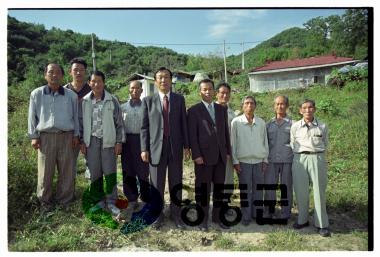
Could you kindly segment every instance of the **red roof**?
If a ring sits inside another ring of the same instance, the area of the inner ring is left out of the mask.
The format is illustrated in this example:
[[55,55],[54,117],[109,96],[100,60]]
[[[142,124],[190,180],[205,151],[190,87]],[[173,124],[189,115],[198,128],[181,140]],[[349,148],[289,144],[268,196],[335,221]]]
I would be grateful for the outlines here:
[[321,65],[339,63],[343,62],[352,61],[353,59],[354,58],[344,57],[338,57],[333,55],[329,55],[327,56],[323,56],[313,57],[301,59],[296,59],[281,61],[268,62],[263,66],[251,70],[251,72],[273,70],[290,68],[301,67],[310,66]]

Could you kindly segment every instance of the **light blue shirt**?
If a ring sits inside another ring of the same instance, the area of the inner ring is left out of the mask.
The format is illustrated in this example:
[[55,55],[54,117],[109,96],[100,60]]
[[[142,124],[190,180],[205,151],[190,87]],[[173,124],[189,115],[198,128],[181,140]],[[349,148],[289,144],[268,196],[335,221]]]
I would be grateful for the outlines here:
[[208,103],[202,100],[202,101],[210,115],[214,123],[215,123],[215,117],[214,102]]
[[133,104],[131,104],[133,100],[129,100],[129,101],[121,105],[121,106],[125,128],[125,132],[128,134],[140,134],[141,126],[142,126],[143,112],[143,106],[141,101]]
[[272,118],[267,124],[267,129],[269,149],[269,156],[268,158],[269,162],[278,163],[292,163],[293,159],[293,153],[290,144],[290,132],[293,121],[290,117],[286,116],[286,117],[282,119],[282,123],[277,123],[276,117]]
[[28,133],[30,138],[34,139],[40,137],[40,132],[44,132],[53,133],[61,131],[73,131],[75,136],[79,136],[78,106],[78,99],[76,94],[70,90],[63,87],[60,87],[58,91],[54,92],[46,85],[32,91],[30,98],[28,118]]

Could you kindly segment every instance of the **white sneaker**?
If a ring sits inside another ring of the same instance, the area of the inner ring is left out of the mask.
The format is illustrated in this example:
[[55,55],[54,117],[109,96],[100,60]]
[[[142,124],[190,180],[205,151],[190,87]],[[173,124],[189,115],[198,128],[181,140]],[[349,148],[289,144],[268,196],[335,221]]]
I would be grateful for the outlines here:
[[113,204],[112,203],[108,203],[107,206],[107,208],[113,216],[118,216],[120,213],[120,209],[118,208]]
[[92,213],[98,211],[96,210],[104,209],[105,207],[105,202],[102,200],[100,201],[95,205],[89,209],[89,212]]
[[91,177],[90,171],[88,167],[86,167],[85,174],[84,175],[86,179],[90,179]]

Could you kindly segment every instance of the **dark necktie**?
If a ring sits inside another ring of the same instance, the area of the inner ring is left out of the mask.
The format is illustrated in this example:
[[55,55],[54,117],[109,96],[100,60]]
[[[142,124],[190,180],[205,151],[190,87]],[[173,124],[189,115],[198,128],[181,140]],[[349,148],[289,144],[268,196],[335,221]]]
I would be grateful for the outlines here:
[[167,95],[164,95],[163,100],[163,111],[164,129],[164,137],[167,138],[168,138],[170,134],[169,121],[169,103]]

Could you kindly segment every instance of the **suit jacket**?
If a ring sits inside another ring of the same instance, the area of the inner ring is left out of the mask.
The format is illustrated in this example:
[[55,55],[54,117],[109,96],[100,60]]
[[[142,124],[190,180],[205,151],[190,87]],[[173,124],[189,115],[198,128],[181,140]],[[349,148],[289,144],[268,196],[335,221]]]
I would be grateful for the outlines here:
[[[143,111],[143,118],[140,136],[141,142],[141,151],[149,151],[150,155],[150,163],[155,166],[159,164],[162,150],[163,134],[163,128],[164,124],[161,104],[159,94],[157,93],[152,96],[145,97],[142,101]],[[183,158],[183,148],[189,148],[189,147],[185,101],[182,95],[171,92],[169,100],[169,115],[170,137],[170,143],[173,160],[182,162]]]
[[199,157],[202,157],[206,165],[216,165],[220,154],[224,163],[226,163],[226,156],[231,154],[231,147],[229,133],[227,109],[219,104],[214,103],[215,115],[215,125],[203,102],[201,102],[189,108],[188,113],[189,139],[193,160]]

